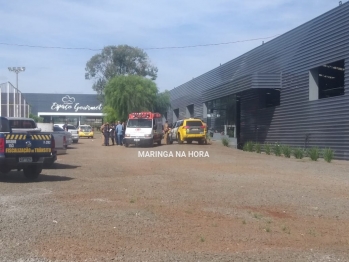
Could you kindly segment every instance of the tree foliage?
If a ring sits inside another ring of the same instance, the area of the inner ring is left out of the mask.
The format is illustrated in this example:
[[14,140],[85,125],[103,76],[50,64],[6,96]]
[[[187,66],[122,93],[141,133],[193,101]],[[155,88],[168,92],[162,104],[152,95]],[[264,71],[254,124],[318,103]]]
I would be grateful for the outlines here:
[[158,93],[154,104],[154,112],[158,112],[162,114],[163,115],[167,112],[170,106],[170,92],[167,90],[166,90],[162,93]]
[[105,106],[110,108],[114,110],[114,113],[118,120],[124,121],[128,119],[128,114],[131,112],[150,111],[154,110],[156,98],[158,93],[158,89],[155,83],[151,80],[141,76],[130,75],[128,76],[117,76],[109,81],[105,88]]
[[152,65],[148,56],[142,49],[125,45],[120,45],[118,46],[105,46],[101,53],[95,55],[87,62],[85,70],[85,78],[88,79],[94,80],[93,88],[98,94],[103,96],[107,84],[113,77],[121,75],[136,75],[144,77],[148,77],[153,80],[156,80],[158,69]]
[[31,113],[29,114],[29,118],[31,118],[37,123],[43,123],[44,118],[37,116]]

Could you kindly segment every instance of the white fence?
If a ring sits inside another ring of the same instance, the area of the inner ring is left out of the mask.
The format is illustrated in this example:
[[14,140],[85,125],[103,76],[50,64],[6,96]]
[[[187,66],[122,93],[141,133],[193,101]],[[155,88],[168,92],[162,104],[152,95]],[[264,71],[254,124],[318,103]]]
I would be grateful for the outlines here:
[[22,95],[22,93],[9,82],[1,84],[0,85],[0,116],[7,117],[29,117],[30,110],[30,106],[27,104],[25,99]]

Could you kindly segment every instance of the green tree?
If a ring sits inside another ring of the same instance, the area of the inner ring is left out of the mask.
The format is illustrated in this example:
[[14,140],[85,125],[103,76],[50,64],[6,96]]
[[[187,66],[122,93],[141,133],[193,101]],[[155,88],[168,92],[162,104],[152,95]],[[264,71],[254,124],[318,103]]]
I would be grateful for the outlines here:
[[170,92],[167,90],[163,91],[165,92],[159,93],[158,92],[154,105],[154,112],[157,112],[162,114],[163,115],[167,112],[170,106]]
[[104,106],[103,109],[103,114],[104,112],[106,116],[105,117],[105,121],[110,123],[114,123],[119,120],[115,110],[110,106]]
[[113,114],[119,120],[125,121],[127,119],[130,112],[153,111],[158,92],[158,89],[155,83],[151,80],[147,78],[140,76],[132,75],[127,76],[117,76],[109,81],[105,88],[105,106],[108,108],[105,110],[114,110]]
[[37,123],[43,123],[43,120],[45,120],[41,117],[35,115],[31,113],[29,114],[29,118],[31,118]]
[[156,80],[158,69],[150,63],[150,60],[147,54],[142,49],[125,45],[120,45],[118,46],[105,46],[101,53],[95,55],[87,62],[85,70],[85,78],[88,79],[94,80],[93,88],[97,93],[103,97],[106,85],[114,77],[120,75],[136,75],[151,78],[149,79]]

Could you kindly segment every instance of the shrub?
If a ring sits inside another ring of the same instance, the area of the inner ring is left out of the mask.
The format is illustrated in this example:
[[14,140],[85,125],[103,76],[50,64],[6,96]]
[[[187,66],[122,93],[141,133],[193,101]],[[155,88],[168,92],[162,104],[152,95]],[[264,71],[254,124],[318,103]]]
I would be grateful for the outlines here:
[[247,147],[247,143],[246,142],[243,146],[243,151],[248,151]]
[[329,148],[325,148],[323,151],[323,156],[326,162],[330,163],[331,162],[333,158],[334,152],[333,150]]
[[260,143],[256,143],[254,144],[254,148],[256,152],[257,153],[261,153],[261,144]]
[[249,141],[246,143],[247,147],[247,151],[249,152],[253,152],[254,150],[254,145],[252,141]]
[[283,148],[279,145],[281,144],[275,143],[273,147],[273,151],[276,156],[281,156],[281,148]]
[[285,157],[290,158],[291,154],[291,147],[286,145],[284,146],[282,146],[282,152]]
[[224,146],[228,147],[229,145],[229,139],[227,138],[222,138],[222,142],[223,146]]
[[307,153],[308,153],[308,155],[311,159],[313,161],[317,161],[319,157],[320,151],[317,147],[313,147],[309,149]]
[[271,145],[268,143],[267,142],[264,146],[265,152],[268,156],[269,155],[271,154]]
[[293,150],[293,154],[296,159],[302,159],[304,156],[304,150],[301,148],[297,148]]

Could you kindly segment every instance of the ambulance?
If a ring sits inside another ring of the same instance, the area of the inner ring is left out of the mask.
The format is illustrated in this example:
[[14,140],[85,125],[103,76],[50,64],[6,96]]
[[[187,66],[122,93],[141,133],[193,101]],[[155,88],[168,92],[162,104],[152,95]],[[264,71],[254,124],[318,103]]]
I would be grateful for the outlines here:
[[161,141],[163,137],[163,133],[162,118],[160,113],[144,112],[137,112],[135,113],[130,113],[129,118],[127,122],[125,132],[125,136],[123,139],[123,143],[126,148],[130,145],[141,146],[152,146],[156,143],[161,146]]

